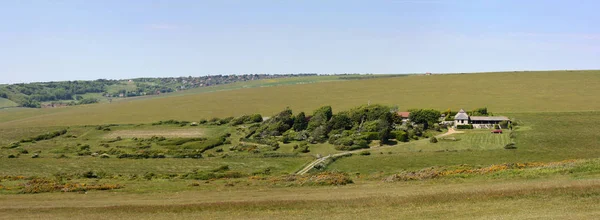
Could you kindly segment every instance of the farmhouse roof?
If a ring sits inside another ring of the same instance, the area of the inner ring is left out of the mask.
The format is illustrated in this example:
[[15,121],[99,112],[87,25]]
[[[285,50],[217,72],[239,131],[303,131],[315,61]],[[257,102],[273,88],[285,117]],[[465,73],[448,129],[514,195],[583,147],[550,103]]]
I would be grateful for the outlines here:
[[410,112],[397,112],[398,115],[403,118],[408,118],[410,114]]
[[469,118],[469,117],[463,109],[462,109],[455,115],[454,119],[457,120],[468,120]]
[[508,117],[504,116],[471,116],[471,121],[509,121],[510,119]]

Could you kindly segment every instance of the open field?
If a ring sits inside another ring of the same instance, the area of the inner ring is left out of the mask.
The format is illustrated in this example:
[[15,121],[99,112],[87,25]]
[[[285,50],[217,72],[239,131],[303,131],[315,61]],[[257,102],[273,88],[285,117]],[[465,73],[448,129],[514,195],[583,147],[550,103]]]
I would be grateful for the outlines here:
[[288,219],[319,219],[323,218],[340,219],[356,218],[383,219],[397,218],[410,219],[439,219],[540,218],[593,219],[600,215],[600,182],[596,179],[573,179],[566,176],[557,176],[546,179],[524,180],[480,180],[464,182],[426,182],[404,183],[359,182],[351,186],[338,187],[266,188],[206,190],[193,190],[182,193],[127,193],[91,192],[87,194],[70,194],[66,193],[31,195],[3,195],[0,199],[2,218],[41,218],[64,219],[83,218],[90,219],[125,219],[134,218],[157,219],[208,218],[213,219],[263,219],[267,218]]
[[[36,109],[33,117],[13,111],[0,111],[0,127],[18,127],[123,123],[142,123],[170,119],[195,121],[202,118],[236,116],[252,113],[260,113],[264,115],[270,115],[280,111],[288,106],[296,111],[310,111],[324,105],[331,105],[335,112],[370,102],[399,106],[400,109],[418,108],[453,109],[464,108],[468,109],[486,106],[494,112],[547,112],[590,111],[600,109],[600,102],[595,101],[600,94],[600,71],[552,71],[541,72],[493,73],[414,76],[374,79],[327,82],[310,84],[228,90],[214,93],[205,93],[175,96],[167,98],[155,98],[123,102],[70,107],[59,110],[51,109]],[[52,117],[39,117],[42,115],[52,115]]]
[[[270,83],[281,85],[282,81],[249,83],[245,89],[244,84],[217,86],[159,96],[125,99],[111,103],[51,109],[0,109],[0,214],[0,218],[69,218],[114,219],[137,218],[160,219],[170,218],[263,219],[365,218],[376,219],[432,219],[557,218],[594,219],[600,216],[600,147],[600,125],[600,104],[594,101],[600,93],[600,72],[596,71],[497,73],[417,76],[325,82],[301,85],[294,79],[284,86],[260,87]],[[503,134],[491,134],[489,130],[467,130],[463,133],[446,136],[433,143],[424,138],[378,147],[378,141],[371,142],[370,154],[337,158],[303,177],[312,180],[341,172],[354,182],[347,185],[313,184],[302,177],[291,175],[315,159],[315,154],[326,155],[342,152],[329,143],[308,144],[310,152],[300,153],[293,148],[300,142],[280,143],[276,148],[264,143],[245,143],[243,138],[252,124],[230,125],[203,124],[196,126],[154,123],[170,119],[196,121],[213,117],[236,116],[249,113],[261,113],[266,117],[290,105],[295,114],[301,111],[312,112],[317,106],[332,105],[335,112],[362,105],[364,100],[407,108],[468,109],[487,106],[491,112],[507,116],[520,125],[511,133],[507,128]],[[25,187],[35,185],[35,181],[47,181],[52,184],[78,184],[92,186],[121,186],[107,191],[51,192],[23,195]],[[31,142],[26,139],[67,128],[65,135]],[[204,148],[217,137],[226,137],[221,145]],[[411,180],[390,180],[395,174],[418,178]],[[515,142],[518,149],[506,150],[504,145]],[[484,82],[494,82],[504,88],[491,87]],[[202,158],[178,157],[200,153]],[[134,159],[136,155],[154,155],[144,159]],[[108,158],[99,157],[106,152]]]

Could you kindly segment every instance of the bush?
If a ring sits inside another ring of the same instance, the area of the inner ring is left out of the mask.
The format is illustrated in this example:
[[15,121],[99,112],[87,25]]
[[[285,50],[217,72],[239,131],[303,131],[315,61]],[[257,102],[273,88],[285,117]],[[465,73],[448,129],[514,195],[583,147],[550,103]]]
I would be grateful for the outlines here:
[[459,129],[473,129],[473,125],[457,125],[456,128]]
[[506,149],[517,149],[516,144],[514,143],[510,143],[506,145],[503,147]]
[[67,131],[66,129],[62,129],[62,130],[51,132],[34,137],[26,139],[20,140],[21,143],[32,142],[34,141],[49,140],[56,137],[63,135],[67,133]]
[[359,155],[367,156],[372,154],[368,151],[363,151],[359,153],[361,154]]
[[294,147],[294,151],[297,152],[306,153],[310,152],[308,144],[304,142],[300,143],[299,145],[295,145]]
[[379,133],[377,132],[365,132],[361,135],[361,139],[368,140],[379,140]]
[[430,139],[430,143],[437,143],[438,141],[436,137],[431,137]]
[[395,137],[397,141],[402,142],[407,142],[409,141],[409,137],[407,132],[401,131],[396,131],[394,132],[393,133],[393,134]]

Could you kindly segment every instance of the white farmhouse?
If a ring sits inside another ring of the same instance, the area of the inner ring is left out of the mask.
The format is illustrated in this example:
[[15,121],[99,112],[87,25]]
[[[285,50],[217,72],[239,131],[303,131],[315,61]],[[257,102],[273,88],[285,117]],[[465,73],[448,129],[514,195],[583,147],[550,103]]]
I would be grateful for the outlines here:
[[454,120],[454,126],[461,125],[473,125],[473,128],[492,128],[495,126],[494,125],[498,124],[503,121],[507,121],[510,122],[509,118],[505,116],[470,116],[462,109],[455,115]]

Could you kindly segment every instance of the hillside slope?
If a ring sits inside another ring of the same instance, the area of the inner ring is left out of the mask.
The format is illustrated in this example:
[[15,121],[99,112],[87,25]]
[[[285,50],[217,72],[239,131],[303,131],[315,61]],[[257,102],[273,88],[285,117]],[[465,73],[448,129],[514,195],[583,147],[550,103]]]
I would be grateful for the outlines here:
[[[0,126],[31,126],[74,125],[120,123],[146,123],[165,119],[198,120],[202,118],[234,116],[252,113],[260,113],[267,116],[288,107],[298,111],[310,111],[324,105],[330,105],[337,111],[368,103],[378,103],[397,106],[401,109],[417,108],[454,109],[464,108],[469,109],[486,106],[493,112],[550,112],[587,111],[600,109],[600,104],[597,100],[600,93],[600,71],[548,71],[544,72],[515,72],[418,76],[345,81],[339,81],[310,84],[242,89],[135,101],[72,107],[61,109],[40,109],[33,113],[23,114],[19,112],[0,112]],[[34,117],[14,117],[18,114]]]
[[4,98],[0,98],[0,108],[13,107],[17,106],[18,104],[10,100]]

